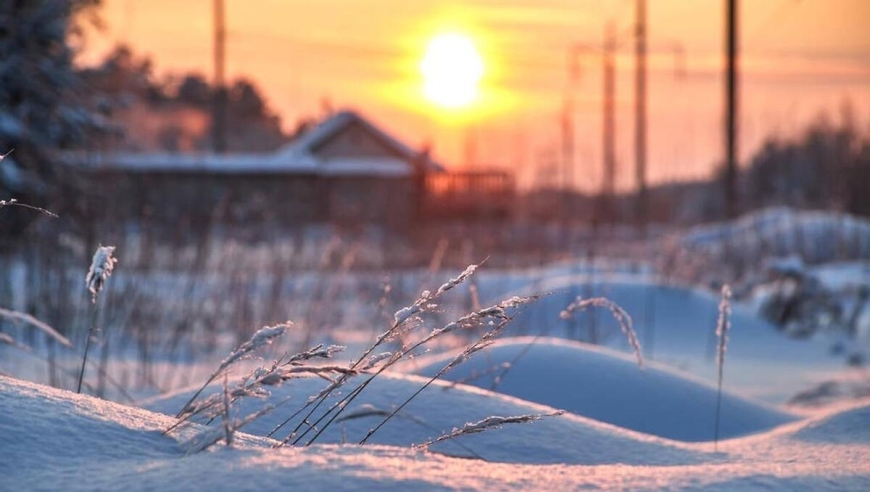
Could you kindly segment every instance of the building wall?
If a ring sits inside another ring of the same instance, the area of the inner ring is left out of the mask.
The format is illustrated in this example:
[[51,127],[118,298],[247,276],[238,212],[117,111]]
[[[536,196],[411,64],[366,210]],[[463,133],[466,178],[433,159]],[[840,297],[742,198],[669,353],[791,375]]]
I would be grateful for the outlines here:
[[348,226],[359,224],[379,224],[401,230],[412,221],[415,210],[415,195],[412,181],[408,178],[349,177],[328,178],[312,175],[284,175],[252,174],[240,175],[184,173],[134,173],[100,172],[90,176],[96,183],[88,188],[96,191],[86,198],[92,203],[91,209],[102,218],[120,221],[143,220],[166,224],[184,223],[192,227],[204,227],[210,224],[293,226],[306,223],[333,222]]
[[351,225],[355,223],[381,224],[397,230],[402,230],[411,224],[416,214],[416,195],[413,181],[409,178],[342,177],[329,179],[328,184],[329,189],[328,202],[330,220]]

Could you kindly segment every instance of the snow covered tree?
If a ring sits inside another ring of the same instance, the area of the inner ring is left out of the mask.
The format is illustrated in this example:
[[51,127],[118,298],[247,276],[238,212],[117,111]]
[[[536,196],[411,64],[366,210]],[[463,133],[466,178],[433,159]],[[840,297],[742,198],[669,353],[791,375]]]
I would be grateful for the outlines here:
[[[76,49],[83,37],[80,21],[88,17],[95,19],[95,9],[100,0],[5,0],[0,3],[0,149],[1,153],[15,151],[0,163],[0,199],[12,197],[43,204],[54,198],[61,182],[54,152],[80,146],[96,133],[107,127],[101,117],[88,109],[87,98],[73,63]],[[22,228],[29,214],[9,212],[0,223],[7,233]]]

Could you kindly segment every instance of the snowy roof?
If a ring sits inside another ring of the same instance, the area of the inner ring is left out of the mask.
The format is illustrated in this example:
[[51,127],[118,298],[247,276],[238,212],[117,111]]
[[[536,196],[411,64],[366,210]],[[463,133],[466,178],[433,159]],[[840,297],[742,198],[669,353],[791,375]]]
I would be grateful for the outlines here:
[[[111,153],[84,153],[66,154],[66,164],[88,169],[119,170],[131,172],[246,174],[250,173],[311,174],[330,176],[406,176],[412,174],[415,166],[424,158],[420,151],[414,150],[383,131],[354,111],[339,111],[293,141],[270,153],[235,153],[231,154],[154,152],[144,153],[115,152]],[[377,156],[366,155],[354,156],[324,157],[317,154],[320,149],[354,124],[359,125],[367,135],[385,149],[389,155]],[[424,164],[429,171],[443,171],[443,167],[427,156]]]

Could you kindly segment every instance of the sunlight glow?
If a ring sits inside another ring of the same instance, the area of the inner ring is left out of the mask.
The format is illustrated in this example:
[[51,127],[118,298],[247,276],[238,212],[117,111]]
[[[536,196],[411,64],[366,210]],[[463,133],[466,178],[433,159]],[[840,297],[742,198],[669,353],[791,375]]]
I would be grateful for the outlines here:
[[478,91],[478,84],[484,72],[483,60],[471,39],[466,35],[455,33],[446,33],[437,36],[430,40],[425,54],[420,66],[424,79],[424,93],[429,100],[445,108],[459,108],[467,106],[476,100]]

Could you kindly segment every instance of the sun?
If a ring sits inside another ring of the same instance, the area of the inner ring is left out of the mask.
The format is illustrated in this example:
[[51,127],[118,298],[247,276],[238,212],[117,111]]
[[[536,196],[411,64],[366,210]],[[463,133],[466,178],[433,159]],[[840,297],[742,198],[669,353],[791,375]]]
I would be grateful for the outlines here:
[[430,40],[420,66],[424,79],[423,92],[430,101],[443,107],[454,109],[468,106],[476,100],[478,92],[478,85],[484,73],[484,66],[482,58],[470,37],[459,33],[444,33],[436,36]]

